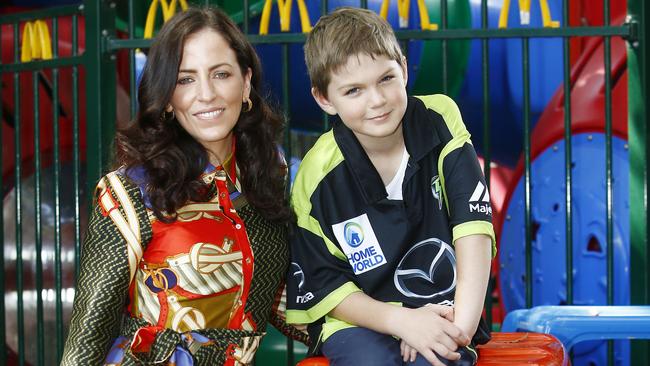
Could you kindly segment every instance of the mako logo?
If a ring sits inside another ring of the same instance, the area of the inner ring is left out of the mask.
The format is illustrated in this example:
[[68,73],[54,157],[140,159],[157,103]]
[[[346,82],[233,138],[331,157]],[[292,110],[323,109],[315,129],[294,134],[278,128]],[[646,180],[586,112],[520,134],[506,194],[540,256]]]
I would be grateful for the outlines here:
[[470,213],[475,212],[483,213],[487,215],[492,215],[492,209],[490,203],[488,188],[479,181],[476,187],[469,200],[469,209]]
[[[300,295],[304,292],[303,289],[305,282],[305,276],[303,271],[299,264],[295,262],[291,262],[290,266],[291,270],[291,274],[295,277],[298,284],[298,291]],[[301,304],[307,303],[314,298],[313,292],[308,292],[303,295],[296,296],[296,303]]]

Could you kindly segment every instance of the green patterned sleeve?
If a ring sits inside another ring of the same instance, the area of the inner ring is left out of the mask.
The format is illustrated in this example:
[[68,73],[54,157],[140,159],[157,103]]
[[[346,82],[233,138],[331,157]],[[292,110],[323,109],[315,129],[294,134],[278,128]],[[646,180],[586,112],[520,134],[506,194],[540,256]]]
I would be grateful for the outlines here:
[[290,324],[286,323],[286,285],[283,283],[278,290],[276,296],[276,300],[273,306],[269,321],[273,326],[286,336],[297,341],[299,341],[309,346],[310,342],[306,325]]
[[[100,365],[105,359],[109,349],[118,334],[128,295],[130,276],[127,242],[112,218],[103,207],[100,198],[102,194],[109,194],[122,216],[128,218],[125,214],[124,204],[120,204],[127,196],[118,197],[113,186],[107,179],[103,178],[104,188],[100,182],[96,194],[96,204],[89,218],[89,225],[81,249],[80,268],[69,331],[65,346],[61,365]],[[138,187],[126,184],[119,178],[122,183],[122,193],[126,192],[138,219],[142,242],[150,240],[151,230]]]

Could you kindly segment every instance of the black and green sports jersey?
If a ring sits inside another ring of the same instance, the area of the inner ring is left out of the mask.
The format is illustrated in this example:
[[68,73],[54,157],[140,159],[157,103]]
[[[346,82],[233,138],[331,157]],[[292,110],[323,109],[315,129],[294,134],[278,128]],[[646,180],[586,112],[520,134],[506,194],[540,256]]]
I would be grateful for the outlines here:
[[492,212],[487,187],[475,152],[457,106],[450,98],[441,94],[422,97],[410,97],[402,122],[405,145],[410,156],[402,185],[403,200],[389,200],[382,180],[352,131],[339,121],[335,122],[332,130],[323,135],[305,157],[297,174],[292,191],[292,204],[297,216],[297,226],[290,237],[292,261],[287,280],[287,322],[310,324],[310,334],[326,338],[334,332],[350,325],[326,316],[345,296],[359,290],[380,301],[398,303],[408,307],[419,307],[427,303],[453,304],[456,282],[456,262],[453,244],[456,239],[473,234],[485,234],[492,238],[494,252],[494,233],[491,221]]

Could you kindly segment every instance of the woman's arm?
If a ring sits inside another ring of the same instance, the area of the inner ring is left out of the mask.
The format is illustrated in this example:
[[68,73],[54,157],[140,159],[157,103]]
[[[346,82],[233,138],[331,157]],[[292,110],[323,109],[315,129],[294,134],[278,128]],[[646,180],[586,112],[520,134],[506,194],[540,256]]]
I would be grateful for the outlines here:
[[457,239],[454,244],[455,248],[457,264],[457,283],[454,302],[455,306],[454,323],[466,334],[470,337],[474,335],[478,326],[484,305],[486,291],[490,273],[491,251],[491,239],[486,235],[479,234],[477,235],[470,235]]
[[274,303],[269,319],[269,322],[284,335],[307,345],[309,345],[310,340],[307,331],[307,326],[299,324],[288,324],[286,321],[286,284],[283,282],[279,288],[275,298],[279,300]]
[[[127,300],[131,274],[127,241],[101,201],[101,197],[110,198],[109,202],[116,205],[114,215],[118,212],[127,223],[133,223],[136,218],[140,239],[148,241],[150,239],[151,229],[140,197],[138,188],[133,186],[125,188],[120,182],[120,186],[128,197],[128,205],[122,204],[112,185],[109,190],[104,181],[97,190],[98,203],[91,213],[85,239],[82,246],[79,277],[77,283],[70,327],[65,346],[61,365],[95,365],[102,364],[111,345],[118,334]],[[125,215],[128,209],[131,215]]]

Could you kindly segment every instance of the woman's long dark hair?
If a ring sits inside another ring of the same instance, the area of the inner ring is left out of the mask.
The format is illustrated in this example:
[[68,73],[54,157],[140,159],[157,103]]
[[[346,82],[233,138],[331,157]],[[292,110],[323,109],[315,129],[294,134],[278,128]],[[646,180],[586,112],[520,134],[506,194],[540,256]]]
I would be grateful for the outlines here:
[[176,15],[163,26],[150,48],[138,90],[139,110],[134,122],[117,133],[115,142],[117,165],[124,167],[128,171],[133,168],[143,168],[147,186],[146,190],[155,216],[165,222],[174,222],[176,210],[190,201],[201,202],[209,199],[209,191],[200,177],[208,162],[207,150],[185,131],[174,118],[169,118],[165,111],[175,89],[185,41],[189,36],[207,28],[214,30],[226,40],[236,55],[239,66],[244,76],[249,67],[252,71],[250,98],[254,107],[248,112],[242,111],[233,131],[237,145],[235,156],[240,172],[240,180],[248,202],[267,219],[278,222],[285,222],[291,218],[291,212],[285,199],[285,180],[286,168],[282,163],[276,143],[282,129],[282,119],[258,93],[261,89],[261,64],[253,48],[244,35],[222,10],[206,7],[189,9]]

